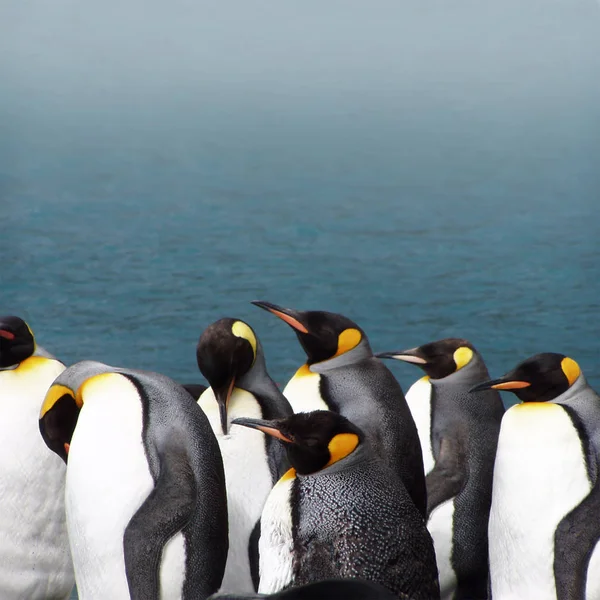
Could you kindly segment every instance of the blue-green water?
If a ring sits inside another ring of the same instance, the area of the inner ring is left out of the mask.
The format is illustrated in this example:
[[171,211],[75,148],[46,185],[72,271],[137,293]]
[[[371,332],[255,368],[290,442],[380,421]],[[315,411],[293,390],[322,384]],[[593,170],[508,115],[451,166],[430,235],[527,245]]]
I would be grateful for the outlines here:
[[[258,298],[293,307],[343,312],[365,328],[376,351],[409,347],[447,336],[466,336],[482,351],[495,377],[533,353],[556,350],[576,358],[593,384],[600,388],[599,334],[600,192],[600,11],[594,2],[479,3],[465,0],[449,9],[441,0],[431,12],[415,2],[385,3],[376,11],[334,2],[325,14],[313,3],[287,17],[283,6],[264,19],[252,10],[237,24],[227,10],[214,8],[201,36],[192,6],[182,1],[140,20],[135,0],[119,5],[119,28],[112,27],[114,15],[100,6],[79,11],[71,0],[61,0],[51,10],[38,3],[34,14],[22,3],[8,3],[12,26],[0,37],[14,60],[3,63],[0,110],[0,311],[28,318],[41,343],[67,363],[85,359],[160,371],[182,381],[201,380],[195,361],[195,345],[202,328],[226,314],[248,320],[261,336],[272,375],[283,384],[304,358],[291,329],[248,303]],[[405,387],[419,375],[412,366],[392,365]],[[158,34],[170,39],[170,45],[153,44]],[[313,38],[303,34],[310,23]],[[363,46],[355,46],[359,29]]]

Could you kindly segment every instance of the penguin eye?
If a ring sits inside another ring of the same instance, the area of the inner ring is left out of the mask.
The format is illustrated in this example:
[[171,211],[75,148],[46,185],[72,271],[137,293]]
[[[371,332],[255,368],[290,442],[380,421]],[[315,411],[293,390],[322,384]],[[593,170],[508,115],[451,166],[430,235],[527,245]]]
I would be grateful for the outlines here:
[[319,441],[318,439],[313,437],[303,439],[306,446],[311,447],[311,448],[316,446],[319,445]]

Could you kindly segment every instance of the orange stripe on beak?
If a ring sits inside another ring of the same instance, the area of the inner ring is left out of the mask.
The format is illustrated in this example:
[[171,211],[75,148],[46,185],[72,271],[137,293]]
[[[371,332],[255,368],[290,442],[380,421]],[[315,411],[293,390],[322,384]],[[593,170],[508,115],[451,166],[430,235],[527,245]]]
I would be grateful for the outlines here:
[[490,387],[499,390],[508,390],[525,388],[531,385],[529,382],[521,381],[512,381],[506,382],[496,384]]
[[293,441],[286,437],[277,429],[269,427],[263,426],[256,426],[256,428],[265,433],[271,436],[281,440],[288,443],[293,443]]
[[309,332],[306,327],[295,318],[280,311],[271,308],[267,308],[267,310],[284,321],[289,325],[295,329],[303,333],[308,334]]

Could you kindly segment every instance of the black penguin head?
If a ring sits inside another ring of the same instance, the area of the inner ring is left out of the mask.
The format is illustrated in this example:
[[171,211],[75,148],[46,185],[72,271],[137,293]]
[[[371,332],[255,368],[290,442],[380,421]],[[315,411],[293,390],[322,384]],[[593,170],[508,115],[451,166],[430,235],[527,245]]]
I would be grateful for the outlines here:
[[72,437],[77,423],[82,404],[81,399],[76,399],[76,394],[68,387],[55,382],[48,390],[40,412],[39,425],[40,432],[48,448],[54,452],[66,462]]
[[211,325],[201,334],[197,347],[196,355],[199,369],[210,384],[219,405],[223,433],[227,435],[227,406],[235,385],[252,367],[256,359],[258,342],[251,327],[241,320],[229,318],[222,318]]
[[280,440],[284,443],[292,467],[300,474],[308,474],[316,472],[344,458],[353,452],[361,442],[363,438],[362,432],[342,415],[328,411],[316,411],[308,413],[298,413],[287,418],[268,421],[264,420],[242,418],[233,420],[231,423],[257,429]]
[[488,389],[507,390],[513,392],[521,400],[525,402],[538,402],[551,401],[568,390],[580,376],[581,372],[580,368],[574,360],[562,354],[552,353],[541,353],[527,359],[501,378],[481,383],[472,388],[469,392],[474,392]]
[[301,311],[281,307],[264,301],[254,301],[253,304],[270,312],[280,318],[293,328],[301,344],[307,355],[307,365],[315,364],[346,353],[355,348],[363,341],[367,340],[366,335],[358,325],[349,319],[339,314],[322,311]]
[[475,350],[471,343],[464,339],[458,338],[448,338],[433,342],[414,348],[396,352],[386,352],[375,354],[380,358],[391,358],[415,364],[423,369],[428,376],[433,379],[441,379],[459,370],[469,363],[475,354]]
[[35,351],[35,343],[33,334],[26,323],[21,318],[14,316],[4,316],[0,318],[0,369],[17,365],[32,355]]

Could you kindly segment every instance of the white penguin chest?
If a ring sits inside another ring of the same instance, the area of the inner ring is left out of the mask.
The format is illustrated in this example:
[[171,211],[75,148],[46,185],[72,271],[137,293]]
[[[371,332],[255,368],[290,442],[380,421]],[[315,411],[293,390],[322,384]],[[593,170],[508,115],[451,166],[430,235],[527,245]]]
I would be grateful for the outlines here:
[[490,571],[493,597],[502,600],[522,599],[543,600],[556,597],[553,568],[554,552],[554,533],[561,519],[589,493],[590,487],[579,435],[567,413],[561,406],[549,403],[532,403],[514,406],[506,412],[502,422],[494,470],[493,493],[489,525]]
[[301,367],[288,383],[283,391],[284,396],[288,399],[294,413],[309,412],[320,410],[330,410],[321,395],[320,386],[320,374],[311,372],[306,365]]
[[130,598],[124,564],[123,534],[130,520],[154,487],[142,441],[143,413],[142,405],[136,389],[127,378],[114,374],[110,374],[85,393],[84,402],[70,446],[66,486],[66,511],[78,590],[82,600],[93,600]]
[[260,578],[259,593],[264,594],[276,593],[289,584],[293,578],[293,528],[291,504],[292,500],[292,488],[295,480],[293,470],[289,470],[279,481],[268,496],[261,518],[261,534],[259,542],[260,562]]
[[406,394],[406,400],[416,425],[422,450],[425,476],[435,467],[431,439],[431,399],[432,387],[427,376],[415,381]]
[[41,357],[31,357],[14,370],[0,371],[0,437],[2,444],[0,455],[0,598],[25,598],[35,600],[67,595],[74,582],[64,511],[64,491],[66,467],[63,461],[46,446],[40,434],[38,423],[40,410],[46,393],[54,380],[65,368],[60,362]]
[[229,527],[229,548],[225,574],[221,589],[232,593],[252,592],[254,588],[252,583],[248,551],[250,535],[260,516],[267,497],[272,487],[272,477],[269,469],[264,436],[261,432],[238,425],[231,425],[231,420],[241,417],[263,419],[261,408],[254,396],[245,390],[234,388],[228,406],[228,435],[223,435],[218,406],[212,389],[208,388],[201,396],[198,402],[207,416],[219,443],[224,465],[227,492]]

